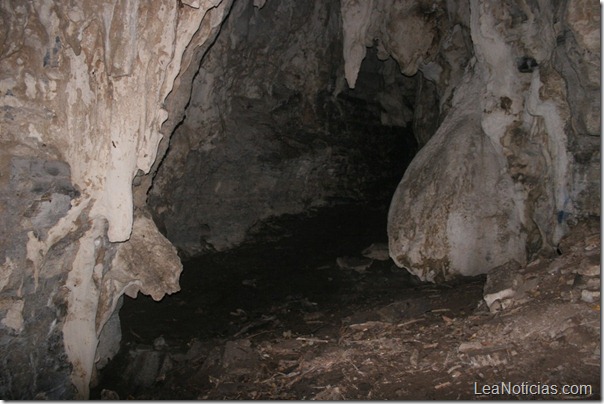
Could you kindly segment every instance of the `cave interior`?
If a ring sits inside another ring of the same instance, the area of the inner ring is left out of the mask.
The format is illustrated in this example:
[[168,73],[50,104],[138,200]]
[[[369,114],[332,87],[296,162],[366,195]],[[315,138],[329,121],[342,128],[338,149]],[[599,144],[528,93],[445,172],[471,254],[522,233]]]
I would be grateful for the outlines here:
[[[317,327],[304,321],[304,316],[322,315],[319,309],[334,311],[333,316],[347,316],[371,306],[392,304],[401,295],[416,293],[421,281],[388,259],[386,221],[392,194],[421,143],[438,127],[438,94],[421,72],[405,77],[391,57],[379,59],[376,47],[368,47],[353,90],[341,82],[343,66],[340,26],[330,26],[332,38],[314,38],[330,43],[314,67],[318,72],[305,72],[306,66],[299,59],[300,45],[293,41],[309,7],[320,8],[314,13],[328,12],[312,2],[285,2],[291,9],[290,21],[279,21],[280,1],[272,1],[260,11],[248,4],[245,11],[231,11],[262,27],[256,31],[250,29],[229,52],[228,85],[222,92],[220,117],[211,116],[204,102],[211,102],[203,75],[223,48],[223,37],[237,30],[237,22],[226,19],[225,28],[202,61],[182,120],[176,127],[158,174],[159,178],[148,193],[154,221],[165,236],[178,247],[184,268],[180,278],[181,290],[156,302],[149,296],[125,297],[120,311],[122,350],[104,371],[92,397],[100,398],[102,390],[111,388],[135,397],[147,387],[120,375],[133,373],[128,353],[133,347],[167,343],[174,349],[185,349],[197,339],[213,345],[218,339],[248,336],[265,327],[273,333],[317,334]],[[422,131],[423,139],[417,139],[412,128],[417,96],[425,96],[422,108],[432,107],[433,122],[427,122]],[[485,277],[461,280],[472,285],[473,293],[463,294],[453,306],[466,307],[470,295],[475,298]],[[244,55],[259,49],[264,49],[261,55],[249,60]],[[171,152],[182,148],[184,141],[188,148],[185,156]],[[304,83],[303,74],[312,76],[318,83]],[[315,46],[307,36],[313,31],[302,33],[302,40]],[[214,126],[213,118],[221,119],[220,125]],[[251,88],[261,94],[245,93]],[[329,334],[335,323],[325,329]],[[273,319],[276,310],[282,315]]]
[[601,9],[590,0],[557,1],[335,0],[172,0],[34,1],[4,0],[0,5],[0,141],[0,398],[19,399],[355,400],[408,399],[600,399],[601,355],[601,140]]
[[[293,398],[320,397],[343,399],[343,387],[331,387],[338,379],[323,374],[323,397],[312,390],[315,382],[302,383],[289,391],[263,391],[247,373],[263,363],[251,354],[251,347],[292,339],[310,346],[342,339],[342,328],[381,323],[408,324],[425,315],[433,322],[480,316],[487,308],[482,300],[486,275],[460,277],[436,286],[397,266],[388,255],[387,217],[393,194],[412,159],[437,130],[452,102],[441,84],[426,77],[432,73],[430,67],[406,76],[394,58],[381,52],[379,41],[367,47],[353,89],[344,80],[341,29],[334,3],[291,2],[274,0],[259,8],[236,1],[193,80],[191,96],[150,189],[148,202],[157,227],[178,249],[184,269],[180,279],[181,291],[157,302],[147,296],[126,297],[120,312],[122,338],[120,354],[106,367],[93,394],[102,398],[101,391],[118,391],[120,396],[169,398],[173,395],[202,398]],[[184,353],[187,362],[195,350],[197,373],[184,384],[175,382],[165,358],[148,357],[145,350]],[[429,397],[434,384],[415,382],[421,393],[367,387],[373,376],[363,374],[358,397]],[[465,62],[471,58],[468,31],[460,34],[467,54],[459,58]],[[299,359],[271,364],[281,371],[293,370]],[[528,253],[533,258],[545,253],[541,242]],[[136,374],[151,366],[152,382]]]

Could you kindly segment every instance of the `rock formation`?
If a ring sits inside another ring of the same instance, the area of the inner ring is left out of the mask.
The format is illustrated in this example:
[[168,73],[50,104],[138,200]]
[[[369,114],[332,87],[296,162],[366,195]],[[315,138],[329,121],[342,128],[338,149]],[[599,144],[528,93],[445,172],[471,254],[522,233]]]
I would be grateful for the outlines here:
[[[179,110],[176,102],[166,105],[166,99],[188,96],[191,68],[199,62],[203,45],[212,39],[230,6],[229,1],[162,1],[110,0],[77,2],[37,2],[3,1],[0,6],[0,102],[2,110],[0,147],[0,205],[2,233],[0,244],[1,285],[0,370],[0,396],[7,398],[86,398],[94,367],[99,339],[103,334],[102,353],[114,352],[119,340],[119,332],[102,332],[124,293],[134,297],[140,291],[160,300],[164,294],[179,291],[178,278],[182,268],[174,248],[161,234],[145,212],[143,203],[134,204],[132,187],[134,175],[151,171],[163,135],[159,133],[171,109]],[[168,121],[162,133],[172,132]]]
[[[600,13],[596,4],[587,2],[557,3],[521,0],[518,4],[471,1],[454,10],[444,10],[444,3],[430,10],[423,20],[422,30],[415,30],[415,36],[428,31],[441,40],[441,49],[459,32],[471,37],[472,47],[457,53],[459,57],[435,57],[431,47],[423,47],[424,60],[418,65],[414,58],[398,58],[396,50],[390,51],[405,72],[426,69],[440,91],[453,95],[449,106],[441,104],[441,125],[417,156],[405,174],[393,198],[389,214],[389,240],[391,256],[398,265],[406,268],[423,279],[433,281],[463,275],[483,273],[511,261],[523,264],[535,253],[553,251],[570,224],[583,216],[599,213],[599,133],[600,99],[594,92],[601,87],[594,73],[599,70],[599,41]],[[383,36],[418,43],[396,25],[388,25]],[[460,57],[467,62],[462,76],[455,71]],[[382,21],[377,15],[384,12],[377,5],[367,18]],[[361,31],[367,23],[363,21],[355,23]]]
[[[393,60],[381,61],[371,51],[363,64],[358,88],[353,91],[347,89],[343,78],[342,33],[339,2],[335,1],[277,1],[268,1],[261,9],[246,1],[235,3],[214,44],[203,59],[193,84],[191,100],[185,111],[185,116],[171,137],[169,150],[156,175],[149,199],[151,211],[161,230],[184,255],[192,256],[210,250],[224,250],[240,243],[265,219],[287,213],[291,214],[343,201],[389,198],[415,148],[410,132],[413,113],[404,102],[413,103],[418,79],[402,76]],[[385,182],[392,182],[392,188],[373,186]]]
[[[420,150],[406,171],[391,202],[388,221],[390,255],[398,265],[430,282],[485,272],[513,261],[524,263],[534,254],[554,251],[569,224],[600,211],[600,10],[594,1],[553,2],[542,0],[519,0],[515,2],[404,0],[295,1],[291,0],[156,0],[0,1],[0,397],[15,399],[86,398],[97,369],[115,353],[121,339],[117,312],[123,295],[136,296],[139,291],[157,300],[179,290],[178,280],[182,267],[176,250],[192,255],[236,245],[264,218],[332,203],[334,199],[360,200],[393,190],[368,188],[367,183],[385,180],[379,165],[389,166],[399,158],[399,171],[389,173],[397,183],[416,144],[408,139],[411,127]],[[358,153],[363,142],[370,152]]]

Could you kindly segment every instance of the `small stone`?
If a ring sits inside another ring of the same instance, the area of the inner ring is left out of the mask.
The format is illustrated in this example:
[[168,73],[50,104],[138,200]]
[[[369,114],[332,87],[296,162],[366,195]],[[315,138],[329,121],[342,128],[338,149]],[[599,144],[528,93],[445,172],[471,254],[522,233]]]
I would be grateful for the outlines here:
[[506,299],[513,298],[516,293],[514,289],[512,288],[506,288],[508,289],[501,290],[495,293],[493,293],[485,294],[484,299],[484,300],[487,304],[487,305],[490,309],[492,305],[495,301],[500,301],[500,302]]
[[581,295],[581,300],[588,303],[592,303],[596,301],[599,301],[600,297],[600,292],[598,291],[582,290]]
[[478,341],[475,341],[471,342],[465,342],[459,345],[458,352],[463,353],[482,349],[483,347],[482,343]]
[[342,392],[341,392],[339,387],[332,387],[331,385],[327,385],[324,390],[320,392],[313,397],[312,398],[313,400],[330,401],[342,400],[343,398]]
[[162,335],[153,341],[153,346],[155,350],[161,350],[167,347],[167,345],[165,340]]
[[122,381],[135,388],[148,388],[155,382],[165,357],[165,353],[155,350],[151,350],[149,347],[141,346],[129,351],[129,360],[128,365],[124,372],[121,375]]
[[551,265],[547,270],[548,273],[552,275],[555,274],[557,274],[561,272],[560,270],[560,266],[558,265]]
[[576,272],[583,276],[593,277],[601,275],[600,274],[600,266],[598,265],[591,265],[585,268],[581,268]]
[[601,282],[600,278],[592,278],[586,281],[586,288],[593,291],[598,290],[599,290],[601,286]]
[[107,389],[103,389],[101,392],[101,400],[120,400],[118,393],[112,390]]
[[158,372],[158,374],[155,380],[156,382],[159,381],[164,381],[166,378],[168,374],[173,368],[173,362],[169,354],[165,356],[161,366]]
[[336,261],[338,266],[342,269],[347,269],[354,270],[360,273],[364,272],[366,269],[370,267],[373,262],[373,260],[365,258],[345,257],[338,257]]
[[384,243],[373,243],[362,251],[362,255],[367,258],[382,261],[386,261],[390,259],[388,245]]
[[489,307],[489,311],[492,313],[496,313],[501,311],[502,309],[502,305],[500,300],[495,300],[494,303],[493,301]]

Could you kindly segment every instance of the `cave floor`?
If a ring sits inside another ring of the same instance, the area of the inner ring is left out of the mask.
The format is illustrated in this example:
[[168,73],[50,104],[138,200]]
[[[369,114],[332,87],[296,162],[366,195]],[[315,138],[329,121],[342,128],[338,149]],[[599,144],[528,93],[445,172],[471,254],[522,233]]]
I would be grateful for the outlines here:
[[[561,245],[562,256],[537,259],[517,273],[535,287],[493,314],[483,300],[484,276],[438,285],[422,283],[387,260],[363,261],[362,250],[371,244],[386,242],[384,210],[350,207],[342,209],[323,209],[310,216],[289,216],[269,223],[256,231],[255,241],[226,252],[211,253],[185,263],[181,281],[182,290],[158,303],[144,296],[126,301],[120,314],[123,334],[122,350],[100,374],[90,398],[155,399],[320,399],[324,400],[397,399],[600,398],[600,298],[585,297],[589,282],[599,284],[600,242],[599,223],[579,224]],[[592,392],[561,394],[563,385],[589,385]],[[496,389],[511,388],[510,394],[492,395]]]

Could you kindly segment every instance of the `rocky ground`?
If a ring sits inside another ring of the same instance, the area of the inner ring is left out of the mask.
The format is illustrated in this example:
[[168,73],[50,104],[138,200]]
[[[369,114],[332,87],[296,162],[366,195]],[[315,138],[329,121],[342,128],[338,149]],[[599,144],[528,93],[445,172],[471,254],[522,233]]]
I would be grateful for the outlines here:
[[259,229],[257,241],[228,252],[210,254],[187,263],[181,279],[182,291],[157,303],[143,297],[126,302],[122,311],[123,349],[101,374],[90,398],[155,399],[319,399],[327,400],[394,399],[533,399],[600,399],[600,220],[577,224],[559,246],[559,256],[540,257],[525,267],[506,267],[485,276],[439,285],[422,283],[383,258],[384,223],[380,222],[381,212],[363,213],[351,209],[338,213],[319,213],[302,221],[296,218],[278,221]]

